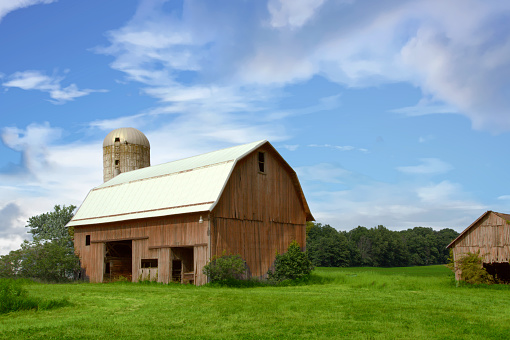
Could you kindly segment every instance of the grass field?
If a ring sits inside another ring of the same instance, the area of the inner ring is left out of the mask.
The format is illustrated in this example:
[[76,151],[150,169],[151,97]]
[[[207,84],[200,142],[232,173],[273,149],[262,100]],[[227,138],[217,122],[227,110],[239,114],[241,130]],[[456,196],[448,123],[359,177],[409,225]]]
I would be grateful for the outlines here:
[[279,287],[236,288],[201,287],[174,285],[117,283],[111,284],[59,284],[52,285],[34,284],[26,286],[31,296],[50,298],[68,297],[73,305],[48,311],[23,311],[0,315],[0,338],[137,338],[244,338],[248,339],[269,338],[427,339],[510,339],[510,287],[501,285],[480,287],[456,286],[450,271],[443,266],[402,268],[316,268],[314,275],[326,283],[310,285]]

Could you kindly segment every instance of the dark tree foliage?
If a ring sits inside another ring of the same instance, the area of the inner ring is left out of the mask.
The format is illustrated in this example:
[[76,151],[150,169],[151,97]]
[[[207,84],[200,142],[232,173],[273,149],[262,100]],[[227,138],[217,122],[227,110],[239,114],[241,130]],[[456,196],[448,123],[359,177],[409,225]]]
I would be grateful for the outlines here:
[[350,261],[350,253],[347,239],[344,234],[340,233],[335,229],[328,225],[315,224],[308,232],[307,247],[309,258],[314,266],[327,267],[345,267],[349,265]]
[[54,211],[31,217],[26,227],[30,229],[29,231],[33,236],[33,242],[24,241],[20,249],[10,252],[8,255],[0,256],[0,277],[7,278],[28,278],[51,282],[62,282],[77,279],[80,269],[78,257],[74,253],[74,247],[72,237],[72,230],[68,231],[65,225],[69,222],[72,217],[75,206],[61,207],[56,204]]
[[328,225],[323,226],[319,223],[314,223],[312,227],[307,228],[307,253],[315,266],[327,266],[331,267],[348,266],[366,266],[389,267],[415,265],[447,264],[449,252],[446,246],[459,234],[451,229],[444,229],[437,231],[430,228],[417,227],[403,231],[392,231],[381,225],[370,229],[360,226],[347,232],[338,231]]
[[286,253],[282,254],[277,254],[272,268],[267,273],[269,281],[277,283],[286,280],[293,280],[307,278],[313,269],[313,266],[306,253],[302,251],[299,245],[295,240],[289,246]]

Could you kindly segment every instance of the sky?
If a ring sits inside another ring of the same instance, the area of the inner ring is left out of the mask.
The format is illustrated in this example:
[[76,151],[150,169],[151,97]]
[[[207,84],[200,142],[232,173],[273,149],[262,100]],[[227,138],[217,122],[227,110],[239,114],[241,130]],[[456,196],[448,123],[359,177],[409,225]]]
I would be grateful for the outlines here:
[[0,255],[18,248],[24,239],[30,239],[25,227],[29,217],[53,210],[55,204],[79,206],[90,189],[102,183],[102,141],[108,132],[118,127],[134,127],[145,133],[151,144],[151,161],[153,165],[262,139],[268,140],[296,171],[315,220],[342,230],[383,225],[394,231],[420,226],[461,231],[487,210],[510,213],[510,183],[508,179],[510,135],[510,2],[506,0],[385,0],[214,0],[167,1],[157,0],[0,0]]

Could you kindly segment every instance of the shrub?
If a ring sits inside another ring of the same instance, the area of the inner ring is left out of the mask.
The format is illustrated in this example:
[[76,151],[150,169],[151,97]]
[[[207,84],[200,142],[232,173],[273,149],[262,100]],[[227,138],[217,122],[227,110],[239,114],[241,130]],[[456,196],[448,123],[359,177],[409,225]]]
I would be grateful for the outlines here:
[[0,313],[5,313],[22,309],[28,309],[35,308],[37,305],[36,301],[34,301],[28,298],[28,292],[24,289],[20,283],[15,280],[11,279],[0,280]]
[[480,255],[480,250],[476,253],[469,252],[460,259],[456,261],[456,268],[461,270],[461,279],[467,283],[474,284],[491,284],[496,282],[493,276],[489,274],[483,266],[483,261]]
[[224,256],[213,258],[203,269],[203,273],[208,276],[210,282],[231,280],[240,279],[246,270],[245,262],[240,255],[222,255]]
[[299,244],[294,240],[289,246],[286,253],[282,254],[277,254],[274,262],[273,269],[268,271],[268,280],[277,283],[287,280],[303,279],[309,275],[313,269],[313,265],[305,253],[301,251]]
[[0,314],[6,313],[14,311],[34,309],[41,309],[43,310],[66,306],[70,304],[66,297],[59,300],[41,300],[34,298],[30,298],[26,289],[23,288],[21,281],[10,279],[0,279]]

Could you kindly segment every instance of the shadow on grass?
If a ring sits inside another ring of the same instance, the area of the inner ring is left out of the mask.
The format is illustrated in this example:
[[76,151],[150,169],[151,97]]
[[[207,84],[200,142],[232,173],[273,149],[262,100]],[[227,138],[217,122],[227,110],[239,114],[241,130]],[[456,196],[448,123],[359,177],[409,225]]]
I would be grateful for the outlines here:
[[278,283],[274,283],[263,280],[252,279],[248,280],[241,280],[233,279],[217,281],[206,284],[205,287],[216,287],[221,288],[225,287],[234,288],[244,288],[267,287],[283,287],[292,286],[315,285],[319,285],[331,283],[335,280],[334,279],[318,275],[313,273],[303,278],[292,280],[285,280]]

